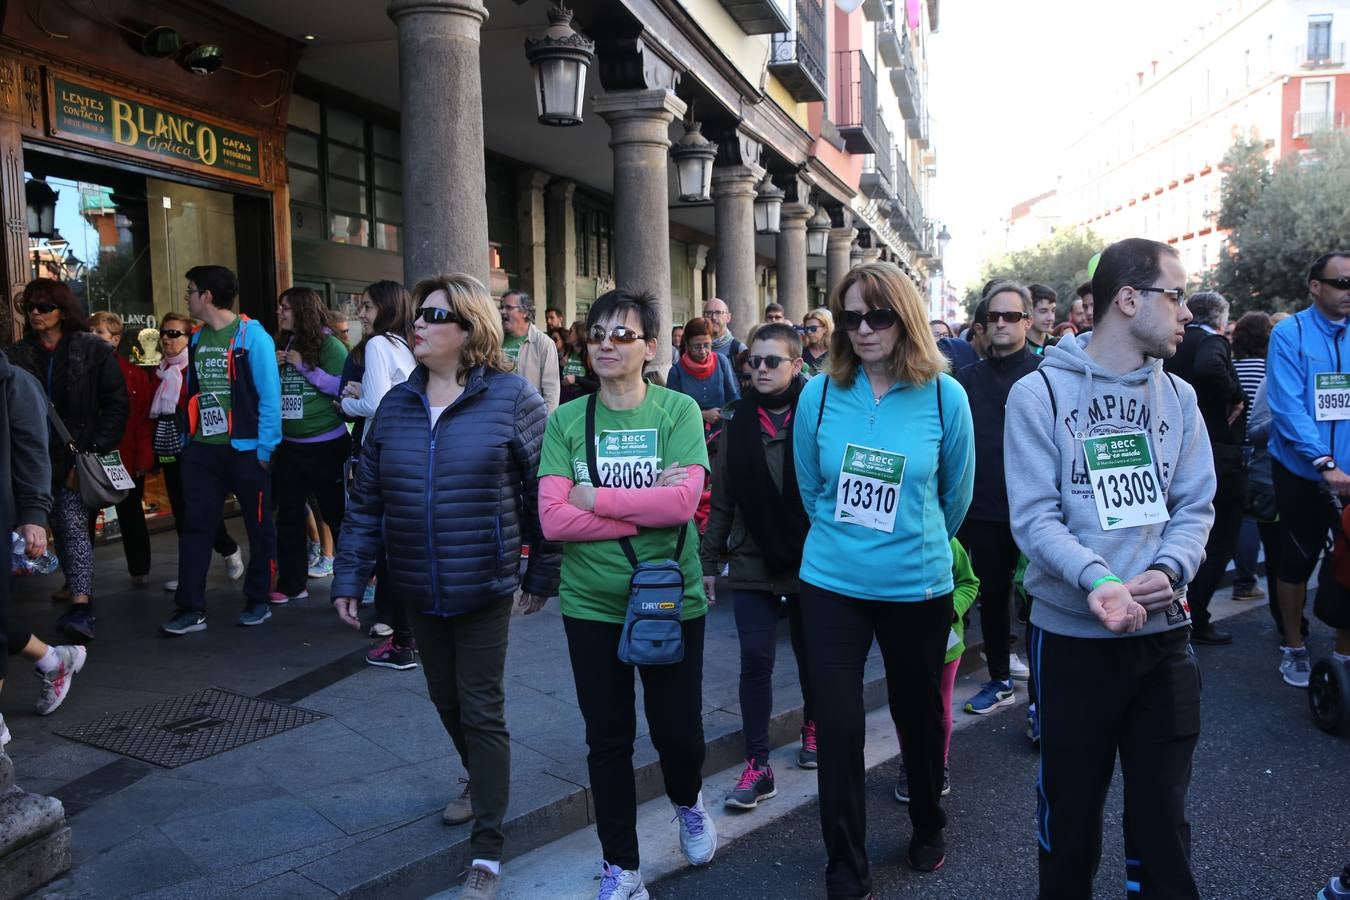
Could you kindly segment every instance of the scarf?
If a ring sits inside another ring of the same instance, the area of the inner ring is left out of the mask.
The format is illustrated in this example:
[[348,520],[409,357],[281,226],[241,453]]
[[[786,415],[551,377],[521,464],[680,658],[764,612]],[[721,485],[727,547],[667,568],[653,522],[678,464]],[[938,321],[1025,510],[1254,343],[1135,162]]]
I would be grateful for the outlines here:
[[151,401],[149,416],[153,419],[161,415],[172,415],[177,411],[183,384],[183,374],[188,361],[189,352],[186,347],[179,353],[172,356],[165,356],[155,374],[161,380]]
[[[743,396],[737,412],[728,425],[727,482],[733,500],[770,573],[795,575],[800,567],[809,521],[800,498],[793,455],[792,427],[799,395],[806,382],[797,377],[782,393],[763,396],[752,388]],[[775,484],[767,464],[761,432],[761,410],[788,405],[791,411],[786,426],[786,447],[783,455],[780,491]]]
[[680,366],[688,375],[700,380],[706,380],[715,372],[718,362],[716,352],[711,352],[703,363],[696,363],[686,354],[682,354],[680,358]]

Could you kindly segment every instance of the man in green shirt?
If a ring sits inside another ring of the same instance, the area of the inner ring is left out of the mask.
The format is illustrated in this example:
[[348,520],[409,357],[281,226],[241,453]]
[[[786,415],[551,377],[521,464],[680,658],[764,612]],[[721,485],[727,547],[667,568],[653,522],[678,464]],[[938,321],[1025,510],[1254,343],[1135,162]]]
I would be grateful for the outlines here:
[[499,301],[504,331],[503,350],[516,366],[516,372],[536,387],[545,400],[551,412],[558,408],[560,397],[560,378],[556,346],[550,338],[533,325],[534,299],[526,292],[513,289],[503,294]]

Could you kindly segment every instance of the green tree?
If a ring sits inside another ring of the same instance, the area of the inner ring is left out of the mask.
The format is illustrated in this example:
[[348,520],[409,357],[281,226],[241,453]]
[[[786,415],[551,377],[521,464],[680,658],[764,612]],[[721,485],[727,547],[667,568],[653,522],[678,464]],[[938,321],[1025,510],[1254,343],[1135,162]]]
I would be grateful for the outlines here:
[[1343,131],[1315,135],[1308,152],[1291,154],[1280,161],[1243,212],[1244,192],[1251,188],[1234,187],[1231,209],[1220,211],[1221,220],[1226,211],[1234,216],[1232,230],[1214,272],[1205,280],[1229,299],[1235,316],[1252,309],[1275,311],[1301,306],[1307,297],[1307,273],[1310,261],[1326,251],[1350,246],[1350,158],[1350,135]]
[[1039,283],[1051,287],[1059,296],[1059,317],[1065,318],[1078,286],[1088,279],[1087,266],[1090,258],[1104,247],[1102,242],[1090,229],[1073,227],[1059,230],[1033,247],[1004,254],[986,261],[982,267],[978,282],[969,287],[966,297],[967,310],[972,312],[980,297],[980,291],[986,282],[995,278],[1009,278],[1025,283]]
[[1226,153],[1220,164],[1220,171],[1225,174],[1220,193],[1221,205],[1215,222],[1219,229],[1234,229],[1239,225],[1258,200],[1270,179],[1270,168],[1266,158],[1267,146],[1265,140],[1239,138]]

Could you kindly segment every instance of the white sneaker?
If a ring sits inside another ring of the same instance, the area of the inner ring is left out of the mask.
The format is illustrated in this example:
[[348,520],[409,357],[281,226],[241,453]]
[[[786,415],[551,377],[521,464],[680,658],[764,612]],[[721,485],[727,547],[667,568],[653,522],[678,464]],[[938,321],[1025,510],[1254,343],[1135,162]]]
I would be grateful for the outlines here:
[[228,577],[232,580],[237,580],[242,577],[245,571],[245,564],[242,558],[242,550],[237,548],[235,552],[225,557]]
[[175,592],[178,588],[179,583],[177,579],[165,581],[164,590],[167,592]]
[[713,859],[717,846],[717,833],[715,825],[704,807],[701,790],[694,806],[690,807],[675,806],[681,849],[689,864],[697,866],[707,864]]
[[602,875],[597,900],[650,900],[650,895],[644,884],[639,871],[627,870],[602,862]]
[[62,703],[68,694],[74,675],[82,669],[87,657],[86,647],[78,645],[61,645],[52,648],[59,658],[59,663],[56,669],[45,673],[37,669],[37,674],[42,683],[40,695],[36,705],[37,714],[45,716],[53,713]]
[[1311,665],[1308,651],[1306,647],[1296,648],[1281,647],[1282,659],[1279,668],[1285,682],[1292,686],[1305,689],[1309,686]]
[[1026,664],[1022,662],[1016,653],[1011,653],[1009,659],[1009,665],[1010,675],[1013,680],[1025,682],[1029,680],[1029,669]]

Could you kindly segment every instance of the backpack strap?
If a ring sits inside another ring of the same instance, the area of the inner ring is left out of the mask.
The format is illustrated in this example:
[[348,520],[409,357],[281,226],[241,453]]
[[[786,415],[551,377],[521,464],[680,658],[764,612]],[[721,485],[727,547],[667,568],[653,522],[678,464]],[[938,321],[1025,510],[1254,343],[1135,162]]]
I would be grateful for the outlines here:
[[[597,393],[592,393],[587,397],[586,416],[586,449],[589,475],[593,486],[599,487],[599,472],[595,422],[597,401]],[[629,537],[619,538],[619,544],[631,566],[636,570],[639,565],[639,561]],[[689,523],[686,522],[679,530],[676,543],[674,560],[679,564],[684,550]]]
[[1058,419],[1057,404],[1055,394],[1047,376],[1043,368],[1038,367],[1036,371],[1041,377],[1045,383],[1052,409],[1052,419]]
[[822,421],[825,408],[825,403],[829,388],[830,380],[830,376],[826,374],[821,396],[816,425],[816,429],[818,433]]

